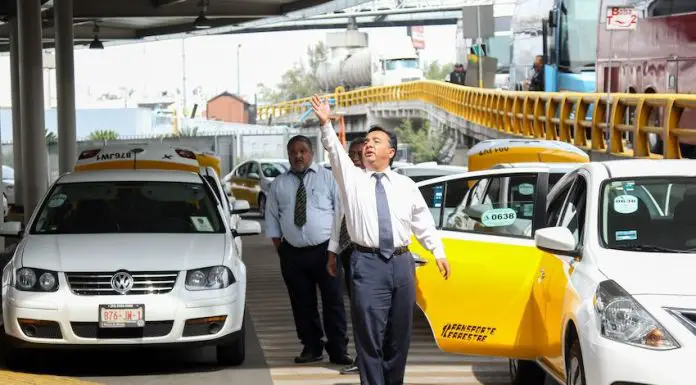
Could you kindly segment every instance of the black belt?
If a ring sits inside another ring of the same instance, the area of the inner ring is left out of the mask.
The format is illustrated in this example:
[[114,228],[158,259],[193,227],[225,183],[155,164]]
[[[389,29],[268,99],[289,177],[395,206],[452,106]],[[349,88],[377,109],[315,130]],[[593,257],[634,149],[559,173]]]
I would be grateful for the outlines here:
[[[351,246],[356,250],[364,253],[381,254],[380,250],[379,248],[369,247],[363,246],[352,242]],[[400,255],[409,252],[409,250],[408,246],[399,246],[394,249],[393,255]]]

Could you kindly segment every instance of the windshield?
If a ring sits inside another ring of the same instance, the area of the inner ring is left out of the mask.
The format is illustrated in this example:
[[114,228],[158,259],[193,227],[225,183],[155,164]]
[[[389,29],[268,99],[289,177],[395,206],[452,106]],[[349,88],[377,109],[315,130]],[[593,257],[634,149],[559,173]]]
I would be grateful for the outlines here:
[[567,72],[579,72],[582,68],[593,67],[596,61],[597,39],[597,32],[599,21],[599,0],[564,0],[561,9],[560,31],[561,35],[560,42],[560,68]]
[[288,165],[280,163],[262,163],[261,166],[263,175],[266,177],[273,178],[287,171],[288,169]]
[[417,59],[398,59],[394,60],[386,60],[385,66],[386,70],[394,70],[404,68],[419,68]]
[[629,180],[612,180],[604,186],[601,192],[601,208],[600,229],[603,246],[610,249],[656,252],[696,252],[696,182],[696,178],[678,177],[666,178],[641,178]]
[[48,199],[43,203],[36,220],[31,229],[31,234],[146,233],[221,233],[226,231],[218,211],[216,201],[204,184],[198,183],[158,182],[147,181],[133,182],[119,182],[58,183],[51,191]]

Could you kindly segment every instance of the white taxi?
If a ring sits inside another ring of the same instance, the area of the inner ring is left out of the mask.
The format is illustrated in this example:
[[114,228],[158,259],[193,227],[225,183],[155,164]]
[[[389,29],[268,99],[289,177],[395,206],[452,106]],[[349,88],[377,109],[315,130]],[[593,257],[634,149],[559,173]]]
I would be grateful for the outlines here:
[[77,161],[76,172],[65,174],[58,178],[39,203],[22,233],[22,237],[2,276],[2,318],[5,341],[2,351],[11,365],[21,364],[29,348],[75,347],[216,345],[218,363],[239,366],[245,359],[246,268],[235,246],[235,237],[261,233],[259,223],[242,220],[235,232],[230,227],[222,204],[211,187],[199,173],[199,166],[194,153],[190,150],[165,146],[145,146],[127,151],[114,147],[83,151]]
[[[419,183],[422,194],[431,205],[453,271],[448,281],[442,280],[432,258],[418,243],[411,243],[417,259],[418,304],[428,319],[439,347],[448,352],[509,357],[513,384],[543,384],[547,376],[561,383],[578,385],[657,384],[684,385],[694,383],[690,362],[696,350],[696,294],[692,277],[696,262],[696,160],[625,160],[581,164],[560,179],[547,195],[549,175],[545,168],[504,168],[458,175]],[[475,186],[483,180],[496,187],[483,208],[479,202],[469,202]],[[460,204],[464,212],[475,211],[474,226],[450,219]],[[531,224],[531,234],[520,224]]]

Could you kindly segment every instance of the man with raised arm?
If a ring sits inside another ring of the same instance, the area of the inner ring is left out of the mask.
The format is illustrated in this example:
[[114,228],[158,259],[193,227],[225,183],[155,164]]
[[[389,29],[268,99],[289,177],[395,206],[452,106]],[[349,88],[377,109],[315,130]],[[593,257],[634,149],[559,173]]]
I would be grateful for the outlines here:
[[396,154],[397,139],[394,133],[380,126],[370,127],[363,149],[364,170],[355,166],[340,142],[329,120],[330,107],[316,95],[312,97],[312,107],[320,123],[322,144],[328,153],[333,173],[337,182],[348,233],[353,245],[351,260],[352,277],[351,290],[351,308],[361,385],[403,385],[408,351],[410,346],[412,321],[415,302],[415,262],[407,247],[412,233],[422,245],[433,253],[442,276],[447,279],[450,273],[442,242],[437,233],[432,215],[415,183],[410,178],[394,172],[389,168]]

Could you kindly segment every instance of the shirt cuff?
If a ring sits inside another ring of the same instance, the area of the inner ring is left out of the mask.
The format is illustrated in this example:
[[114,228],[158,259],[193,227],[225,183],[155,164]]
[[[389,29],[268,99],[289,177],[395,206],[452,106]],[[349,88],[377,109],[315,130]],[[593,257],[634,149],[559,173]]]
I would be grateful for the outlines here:
[[328,246],[328,251],[330,251],[336,254],[339,254],[338,250],[339,248],[338,242],[331,240],[330,239]]
[[438,247],[431,251],[437,260],[447,259],[444,249],[445,248],[441,246],[439,247]]

